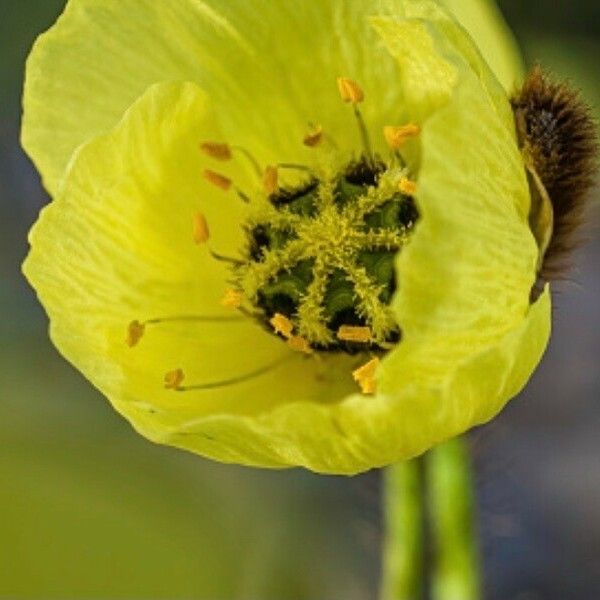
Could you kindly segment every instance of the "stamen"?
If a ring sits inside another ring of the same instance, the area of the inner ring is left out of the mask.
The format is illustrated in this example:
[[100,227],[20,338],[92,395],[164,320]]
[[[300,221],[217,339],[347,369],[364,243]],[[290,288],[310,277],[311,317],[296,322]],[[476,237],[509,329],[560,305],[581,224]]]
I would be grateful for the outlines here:
[[167,389],[179,391],[183,389],[181,385],[185,377],[184,373],[182,369],[178,368],[178,369],[171,371],[167,372],[164,377],[164,387]]
[[309,147],[317,147],[322,143],[323,139],[323,130],[321,125],[316,125],[311,127],[303,139],[303,144]]
[[203,172],[203,176],[208,182],[221,189],[228,192],[232,185],[232,180],[225,176],[209,169],[205,169]]
[[416,182],[412,181],[405,177],[402,177],[398,185],[398,188],[400,192],[408,196],[413,196],[416,194],[417,188]]
[[131,348],[137,345],[137,344],[143,336],[145,331],[145,324],[137,320],[135,320],[130,323],[128,327],[126,340],[126,344]]
[[264,190],[269,196],[277,191],[278,187],[278,170],[276,166],[267,166],[263,175],[263,184]]
[[237,145],[231,146],[226,143],[208,141],[200,143],[200,148],[202,152],[214,159],[222,161],[228,161],[232,159],[234,151],[240,153],[249,161],[253,168],[260,177],[261,173],[261,168],[258,162],[252,154],[248,150],[241,146]]
[[408,166],[404,158],[398,150],[394,150],[393,152],[392,150],[392,162],[391,164],[397,167],[404,169]]
[[225,143],[213,142],[208,141],[200,144],[200,149],[206,154],[212,158],[222,161],[227,161],[231,160],[232,156],[231,149],[229,145]]
[[245,262],[239,259],[218,253],[209,247],[209,252],[212,257],[216,260],[221,262],[225,262],[231,264],[239,266],[245,264]]
[[311,168],[305,165],[303,165],[295,163],[278,163],[277,166],[279,168],[294,170],[297,170],[305,172],[311,172],[312,170]]
[[337,82],[338,88],[342,101],[348,103],[357,104],[363,101],[364,97],[364,93],[360,86],[354,81],[345,77],[338,77]]
[[355,117],[356,118],[366,158],[370,160],[374,159],[368,131],[358,104],[364,100],[364,92],[356,82],[347,78],[339,77],[337,80],[339,93],[343,101],[352,104]]
[[203,170],[203,176],[207,181],[226,192],[230,190],[232,186],[233,186],[236,193],[240,198],[240,199],[246,203],[250,203],[250,197],[237,187],[233,185],[233,182],[230,178],[208,169]]
[[375,357],[354,371],[352,373],[353,378],[359,385],[363,394],[374,394],[376,390],[375,373],[380,363],[379,359]]
[[360,326],[341,325],[337,332],[337,338],[343,341],[363,343],[369,343],[372,339],[372,335],[370,327]]
[[173,389],[180,392],[195,391],[201,391],[234,385],[245,382],[265,374],[275,369],[284,362],[290,358],[288,357],[284,357],[272,363],[245,374],[228,379],[210,382],[202,384],[183,386],[179,386]]
[[206,243],[209,239],[210,233],[207,221],[204,215],[200,212],[196,212],[193,216],[193,239],[195,243],[199,245]]
[[293,327],[293,323],[285,316],[280,313],[276,313],[269,321],[273,328],[276,334],[281,334],[289,340],[292,336]]
[[221,300],[221,305],[227,308],[237,309],[241,306],[243,299],[243,295],[240,291],[232,289],[227,289],[224,294],[223,298]]
[[310,346],[308,342],[304,337],[292,335],[287,341],[287,345],[293,350],[298,352],[302,352],[308,354],[312,354],[313,350]]
[[249,203],[251,202],[250,197],[236,186],[235,191],[239,198],[245,203]]
[[420,127],[413,123],[409,123],[402,126],[385,126],[383,129],[384,136],[390,148],[396,150],[403,146],[406,141],[419,135],[420,131]]
[[231,322],[244,320],[244,317],[237,315],[217,315],[213,316],[207,315],[179,315],[175,316],[148,319],[141,324],[146,325],[153,325],[174,322],[197,322],[208,323]]
[[238,145],[233,145],[231,149],[243,155],[248,161],[252,166],[257,175],[260,177],[262,176],[262,170],[260,165],[258,161],[250,151],[243,147]]
[[365,155],[368,160],[373,160],[373,154],[369,136],[368,131],[361,112],[355,103],[353,106],[355,117],[357,121]]
[[204,315],[178,315],[174,316],[148,319],[142,322],[138,320],[134,320],[129,323],[126,336],[126,344],[131,348],[135,347],[144,335],[148,325],[157,325],[166,323],[187,322],[215,323],[226,322],[238,322],[246,319],[240,315],[218,315],[214,316]]

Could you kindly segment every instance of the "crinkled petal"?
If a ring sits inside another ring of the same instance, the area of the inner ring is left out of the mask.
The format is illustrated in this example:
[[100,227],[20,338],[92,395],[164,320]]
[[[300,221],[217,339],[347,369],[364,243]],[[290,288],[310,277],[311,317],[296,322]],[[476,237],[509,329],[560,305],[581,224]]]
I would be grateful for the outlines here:
[[484,351],[474,353],[449,373],[443,385],[424,385],[420,382],[411,383],[410,371],[406,371],[405,383],[401,391],[369,397],[354,395],[336,404],[296,403],[285,404],[254,418],[218,415],[189,422],[182,428],[169,432],[163,441],[220,460],[254,466],[266,466],[265,455],[269,451],[278,456],[281,465],[302,466],[318,472],[337,474],[353,474],[415,456],[439,442],[489,420],[501,410],[507,399],[518,393],[539,361],[548,338],[549,294],[545,292],[519,326]]
[[512,93],[516,85],[523,79],[524,67],[522,58],[515,40],[494,0],[439,0],[451,12],[471,36],[495,75],[508,93]]
[[[37,40],[28,62],[24,101],[23,143],[43,175],[46,186],[53,194],[74,150],[85,141],[113,127],[131,103],[155,82],[174,80],[194,81],[203,86],[222,110],[222,131],[236,143],[249,145],[260,158],[282,160],[293,158],[287,151],[297,139],[297,153],[302,149],[301,139],[309,121],[322,121],[330,128],[346,130],[352,116],[338,100],[335,77],[342,74],[365,80],[369,91],[380,102],[394,93],[386,85],[395,66],[382,48],[375,48],[375,37],[363,15],[376,13],[389,3],[383,0],[363,0],[351,3],[314,0],[270,2],[179,0],[160,2],[153,0],[71,0],[57,24]],[[382,78],[370,77],[375,63]]]
[[[334,80],[339,74],[354,78],[364,86],[368,101],[362,106],[365,118],[373,132],[401,118],[399,88],[395,84],[396,65],[377,38],[367,19],[375,15],[403,15],[405,0],[302,0],[265,0],[220,2],[216,0],[118,0],[70,0],[58,23],[38,39],[28,60],[24,97],[23,144],[41,172],[47,189],[54,195],[71,156],[79,145],[112,128],[135,99],[156,82],[177,80],[194,81],[201,85],[222,109],[221,120],[224,135],[236,143],[246,145],[266,163],[281,160],[310,160],[311,154],[300,143],[309,122],[317,122],[337,138],[338,145],[355,151],[360,146],[350,111],[340,103]],[[480,36],[495,53],[505,35],[492,22],[480,30]],[[460,9],[472,0],[454,0],[453,7],[471,23],[475,22],[472,9]],[[381,150],[383,139],[378,135],[374,141]]]
[[[203,161],[197,148],[198,140],[219,132],[205,96],[194,84],[160,84],[151,88],[128,112],[114,131],[83,146],[75,157],[60,195],[45,209],[30,235],[31,251],[23,268],[50,316],[52,339],[63,355],[85,374],[142,433],[154,439],[163,437],[165,429],[214,413],[253,414],[294,399],[321,401],[353,388],[348,370],[347,382],[320,377],[314,363],[295,353],[250,320],[210,323],[187,321],[149,325],[136,347],[129,348],[124,341],[130,321],[191,315],[234,317],[218,303],[227,285],[228,269],[192,241],[192,217],[198,209],[206,214],[212,234],[210,243],[221,252],[233,254],[240,243],[241,201],[234,195],[216,194],[200,176]],[[266,372],[233,385],[203,391],[178,392],[162,389],[165,372],[181,367],[186,375],[184,385],[204,384],[250,374],[272,365]],[[263,449],[264,462],[275,461],[268,449]]]
[[402,110],[404,114],[403,119],[422,123],[433,111],[447,103],[457,84],[459,75],[456,64],[462,64],[478,78],[481,85],[481,92],[489,95],[492,107],[498,114],[506,129],[514,129],[514,119],[505,92],[474,42],[463,27],[445,10],[433,1],[408,1],[404,3],[401,14],[404,18],[400,20],[387,17],[372,17],[371,22],[391,55],[395,58],[400,68],[399,78],[403,95]]
[[[428,22],[421,31],[440,50],[456,82],[447,103],[424,118],[417,197],[421,217],[411,240],[398,257],[399,292],[393,303],[404,335],[401,343],[386,359],[380,373],[381,391],[401,397],[412,394],[421,401],[424,437],[434,434],[439,439],[490,418],[521,387],[545,349],[550,330],[549,297],[530,308],[529,293],[534,280],[538,249],[527,222],[529,194],[522,161],[506,112],[499,104],[501,96],[489,93],[489,82],[469,53],[457,53],[447,48],[466,47],[466,42],[447,35],[447,26],[435,27]],[[380,29],[391,39],[394,27],[399,40],[415,22],[410,20],[404,23],[385,22]],[[508,345],[524,364],[514,365],[506,349]],[[433,89],[439,104],[439,90]],[[514,331],[529,331],[521,336]]]

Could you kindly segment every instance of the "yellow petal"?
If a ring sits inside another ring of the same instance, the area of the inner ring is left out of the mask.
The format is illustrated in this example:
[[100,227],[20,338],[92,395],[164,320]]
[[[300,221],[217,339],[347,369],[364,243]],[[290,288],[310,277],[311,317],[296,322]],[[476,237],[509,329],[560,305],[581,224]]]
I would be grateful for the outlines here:
[[487,62],[506,91],[511,94],[516,86],[521,82],[524,74],[524,68],[523,61],[514,37],[494,0],[440,0],[440,3],[450,10],[456,18],[472,37]]
[[[511,128],[505,123],[508,106],[502,107],[500,94],[488,94],[489,80],[478,65],[471,62],[472,54],[460,55],[451,50],[444,56],[458,81],[447,101],[424,119],[417,199],[421,217],[410,240],[397,259],[400,289],[392,304],[403,331],[402,343],[384,359],[380,373],[380,391],[418,400],[422,430],[440,440],[490,418],[520,389],[540,358],[550,333],[549,297],[530,308],[529,293],[535,277],[537,249],[528,225],[529,193],[523,165]],[[428,31],[433,46],[441,47],[439,36],[444,28]],[[441,97],[434,87],[431,93],[438,103]],[[467,44],[455,38],[453,48]],[[410,373],[410,379],[400,378],[399,373]]]
[[[373,15],[400,15],[405,3],[401,0],[302,0],[256,0],[252,2],[224,2],[217,0],[180,0],[164,2],[153,0],[70,0],[58,22],[38,39],[27,62],[22,142],[43,176],[46,187],[54,195],[75,149],[95,136],[110,130],[121,118],[125,111],[150,85],[162,81],[194,81],[203,87],[215,100],[222,126],[222,141],[249,147],[263,165],[281,160],[300,161],[312,155],[301,141],[308,122],[318,122],[343,148],[354,152],[360,144],[358,133],[347,135],[353,119],[340,105],[335,79],[342,73],[362,84],[368,101],[362,105],[362,113],[371,131],[381,131],[384,125],[397,120],[401,96],[399,87],[390,83],[397,81],[397,67],[368,22]],[[375,149],[385,151],[383,140]]]
[[[241,243],[241,203],[232,201],[226,210],[221,195],[199,176],[202,158],[197,149],[198,140],[219,135],[205,95],[193,84],[163,84],[152,88],[134,105],[114,131],[91,142],[79,150],[60,194],[44,211],[31,233],[31,251],[23,268],[51,318],[51,337],[62,354],[86,375],[139,430],[153,440],[163,440],[190,421],[226,414],[239,419],[266,411],[275,405],[300,400],[319,402],[342,396],[353,387],[349,374],[346,381],[331,376],[319,377],[321,366],[286,347],[283,342],[248,319],[231,321],[231,313],[220,305],[222,290],[231,273],[190,238],[190,213],[202,197],[202,209],[211,224],[212,243],[221,251],[234,253]],[[146,325],[144,337],[135,347],[128,347],[124,334],[133,319],[143,322],[153,318],[195,314],[225,316],[229,321],[213,323],[167,322]],[[204,391],[185,391],[191,387],[254,373],[258,375],[233,385]],[[185,373],[184,392],[163,388],[163,377],[175,367]],[[266,447],[260,451],[268,464],[283,462],[275,450]],[[191,440],[190,449],[205,453],[204,445]],[[217,445],[228,445],[224,438]]]
[[[509,333],[494,346],[464,362],[458,369],[450,374],[444,386],[428,388],[405,377],[405,385],[402,394],[365,396],[357,393],[336,404],[300,403],[286,404],[253,419],[241,419],[226,415],[217,415],[210,419],[200,419],[170,433],[164,441],[183,448],[202,448],[201,453],[223,461],[258,466],[300,465],[322,473],[351,474],[392,463],[421,453],[436,443],[492,418],[502,407],[506,399],[517,394],[529,377],[547,343],[550,306],[547,290],[532,308],[519,327]],[[486,394],[493,399],[483,403],[473,403],[474,398],[480,399]]]

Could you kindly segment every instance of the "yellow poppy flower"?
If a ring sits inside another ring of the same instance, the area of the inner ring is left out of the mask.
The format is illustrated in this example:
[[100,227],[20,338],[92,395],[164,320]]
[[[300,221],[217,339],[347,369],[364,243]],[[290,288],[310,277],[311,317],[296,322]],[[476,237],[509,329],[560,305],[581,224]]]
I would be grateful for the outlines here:
[[438,3],[395,0],[235,1],[71,0],[58,23],[38,40],[29,59],[24,100],[23,140],[53,198],[30,233],[31,250],[23,268],[50,316],[50,334],[57,347],[145,437],[219,460],[266,467],[302,466],[319,472],[351,474],[414,456],[441,441],[489,420],[522,388],[543,353],[550,331],[550,301],[547,289],[530,304],[540,252],[528,223],[530,193],[506,90],[519,78],[518,57],[488,4],[445,1],[466,26],[473,25],[473,11],[490,10],[484,29],[471,29],[492,69],[466,31]]

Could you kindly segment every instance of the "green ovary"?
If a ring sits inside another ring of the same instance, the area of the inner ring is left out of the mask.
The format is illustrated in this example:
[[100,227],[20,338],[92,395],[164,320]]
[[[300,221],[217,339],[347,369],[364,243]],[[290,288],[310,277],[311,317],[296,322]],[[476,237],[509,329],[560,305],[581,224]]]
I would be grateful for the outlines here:
[[[387,165],[379,160],[362,157],[332,175],[312,176],[295,187],[281,189],[267,196],[246,227],[248,240],[244,264],[234,269],[237,286],[257,309],[259,319],[266,323],[276,314],[283,315],[292,322],[295,334],[303,337],[315,350],[338,350],[352,353],[364,350],[385,350],[400,339],[400,330],[389,305],[397,284],[393,258],[406,241],[418,217],[413,198],[399,191],[399,183],[407,174],[402,165]],[[338,333],[343,326],[369,328],[370,340],[358,342],[339,338]]]

